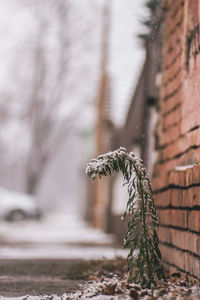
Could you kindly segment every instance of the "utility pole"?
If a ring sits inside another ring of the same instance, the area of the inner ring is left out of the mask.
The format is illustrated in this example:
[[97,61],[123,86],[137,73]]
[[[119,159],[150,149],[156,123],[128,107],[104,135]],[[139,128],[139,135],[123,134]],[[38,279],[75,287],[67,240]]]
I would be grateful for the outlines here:
[[[108,151],[110,146],[110,131],[112,127],[112,123],[110,117],[109,104],[110,106],[110,78],[108,73],[109,53],[110,30],[111,26],[111,10],[112,0],[104,0],[103,15],[102,38],[101,61],[100,68],[101,68],[99,88],[97,98],[97,112],[96,135],[96,152],[97,156]],[[106,178],[102,181],[98,180],[95,182],[94,195],[94,201],[93,226],[103,228],[105,229],[106,225],[106,210],[108,205],[109,189],[109,180],[110,179]]]

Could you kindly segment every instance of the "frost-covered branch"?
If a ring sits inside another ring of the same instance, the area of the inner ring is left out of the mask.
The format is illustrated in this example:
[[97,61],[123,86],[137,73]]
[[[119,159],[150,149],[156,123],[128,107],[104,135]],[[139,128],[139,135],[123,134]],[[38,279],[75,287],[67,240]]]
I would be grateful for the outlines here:
[[125,148],[120,147],[119,149],[97,157],[97,159],[92,159],[88,164],[86,170],[86,174],[94,179],[97,175],[100,177],[110,175],[115,172],[121,171],[124,177],[125,183],[128,187],[128,196],[127,207],[124,216],[128,214],[131,216],[128,225],[128,230],[124,240],[124,247],[129,247],[130,251],[128,255],[128,264],[130,276],[130,279],[147,287],[151,287],[156,285],[157,281],[161,279],[165,280],[165,276],[161,262],[161,254],[158,247],[158,239],[157,234],[158,220],[152,193],[151,184],[145,168],[142,161],[133,154],[132,152],[128,153]]

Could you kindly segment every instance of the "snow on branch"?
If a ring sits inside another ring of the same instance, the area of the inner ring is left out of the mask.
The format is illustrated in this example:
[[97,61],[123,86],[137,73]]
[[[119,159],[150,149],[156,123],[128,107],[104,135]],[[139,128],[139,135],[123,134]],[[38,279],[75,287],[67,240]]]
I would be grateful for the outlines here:
[[152,191],[151,184],[145,168],[141,159],[137,158],[132,152],[128,153],[125,148],[121,147],[116,150],[97,157],[97,159],[93,159],[87,164],[86,173],[91,178],[95,179],[97,174],[100,178],[103,176],[111,175],[116,172],[121,171],[124,177],[124,184],[126,184],[128,188],[128,196],[127,207],[123,217],[125,217],[128,213],[130,217],[128,224],[128,229],[124,241],[124,247],[130,248],[130,251],[128,255],[128,265],[130,277],[130,280],[140,283],[145,287],[151,287],[156,285],[158,280],[165,280],[165,276],[161,262],[161,254],[158,245],[157,229],[158,225],[158,221]]

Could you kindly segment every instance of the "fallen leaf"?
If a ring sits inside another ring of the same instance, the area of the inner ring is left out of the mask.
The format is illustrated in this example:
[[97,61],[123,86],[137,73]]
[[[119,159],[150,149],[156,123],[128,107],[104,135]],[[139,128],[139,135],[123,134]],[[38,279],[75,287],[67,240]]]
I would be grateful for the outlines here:
[[95,280],[93,281],[98,282],[99,281],[97,277],[94,275],[89,275],[88,279],[91,280]]
[[130,289],[130,296],[135,300],[139,299],[139,297],[138,293],[135,289],[131,288],[133,289]]
[[106,285],[103,290],[103,293],[106,295],[114,295],[115,294],[116,284],[112,284],[114,285]]

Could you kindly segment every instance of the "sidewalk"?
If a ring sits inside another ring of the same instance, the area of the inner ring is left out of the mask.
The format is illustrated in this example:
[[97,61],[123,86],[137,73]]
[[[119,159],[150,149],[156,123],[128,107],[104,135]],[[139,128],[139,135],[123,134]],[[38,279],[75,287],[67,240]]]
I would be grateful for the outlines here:
[[[77,291],[80,284],[85,282],[89,277],[91,272],[95,273],[100,268],[102,263],[96,261],[103,258],[112,259],[118,256],[126,257],[127,251],[117,248],[112,235],[108,235],[99,230],[91,228],[76,216],[58,215],[49,215],[40,222],[35,222],[31,221],[18,223],[0,223],[0,299],[14,299],[13,296],[20,300],[31,299],[60,299],[61,295]],[[54,294],[58,296],[53,296],[49,296]],[[110,270],[110,265],[107,269]]]
[[49,215],[39,222],[30,221],[18,223],[0,223],[0,259],[62,259],[99,259],[103,257],[111,259],[117,256],[121,256],[125,257],[127,255],[127,251],[117,248],[114,241],[114,236],[106,234],[99,230],[90,227],[76,216],[62,215],[58,215]]
[[89,228],[85,223],[80,221],[76,216],[66,216],[62,215],[56,216],[50,215],[41,222],[25,222],[14,224],[0,223],[0,300],[79,300],[77,299],[86,300],[90,299],[99,300],[121,300],[142,299],[140,300],[155,299],[162,300],[181,299],[196,300],[200,299],[200,288],[177,273],[176,277],[172,276],[168,277],[167,286],[160,282],[154,293],[156,297],[152,298],[152,291],[147,289],[143,289],[136,284],[130,283],[126,281],[127,267],[126,259],[118,257],[113,259],[116,255],[126,256],[128,252],[116,247],[112,236],[95,229]]

